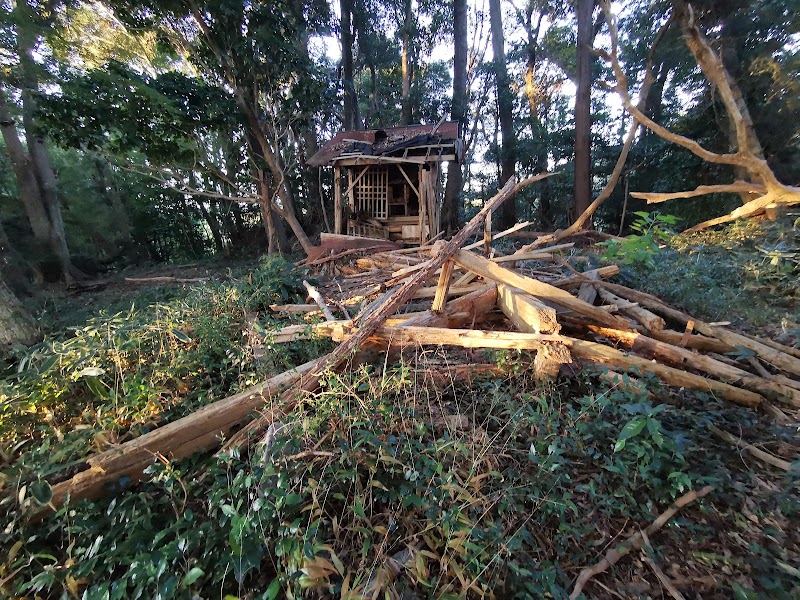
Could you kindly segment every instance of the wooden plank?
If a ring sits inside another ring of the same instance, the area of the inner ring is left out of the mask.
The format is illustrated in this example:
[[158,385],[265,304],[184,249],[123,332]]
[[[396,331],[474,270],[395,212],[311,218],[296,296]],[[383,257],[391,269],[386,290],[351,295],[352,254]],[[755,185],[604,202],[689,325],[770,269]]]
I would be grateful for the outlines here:
[[406,173],[402,165],[398,167],[400,172],[403,176],[412,190],[418,198],[421,208],[421,198],[419,189],[414,184]]
[[[437,326],[453,328],[466,327],[472,327],[477,323],[481,323],[496,306],[497,296],[497,286],[493,284],[485,284],[474,291],[461,297],[446,303],[441,313],[437,314],[430,311],[416,315],[402,322],[401,326]],[[387,321],[387,325],[391,324]]]
[[547,301],[553,302],[570,309],[595,321],[619,329],[628,329],[627,323],[600,309],[586,303],[567,292],[551,285],[537,280],[522,276],[487,259],[462,250],[455,253],[453,257],[456,263],[482,277],[521,289],[528,293]]
[[555,310],[517,288],[502,284],[498,286],[498,306],[520,332],[554,334],[559,332],[561,328],[557,321]]
[[[578,298],[589,304],[594,304],[598,294],[597,288],[590,282],[581,284],[578,293]],[[599,275],[595,272],[586,272],[586,278],[595,280],[599,279]]]
[[442,267],[438,283],[431,310],[435,313],[440,313],[447,299],[447,294],[450,284],[454,266],[454,262],[451,260],[447,260]]
[[403,248],[402,244],[389,241],[385,239],[357,236],[322,233],[320,235],[321,246],[325,248],[330,248],[340,250],[347,250],[357,248],[368,248],[372,247],[387,250],[398,250]]

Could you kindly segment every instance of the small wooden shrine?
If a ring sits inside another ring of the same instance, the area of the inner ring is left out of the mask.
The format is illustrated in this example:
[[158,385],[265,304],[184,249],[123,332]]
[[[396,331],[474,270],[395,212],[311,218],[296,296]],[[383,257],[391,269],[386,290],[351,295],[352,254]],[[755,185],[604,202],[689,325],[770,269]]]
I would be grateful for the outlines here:
[[361,237],[369,237],[416,245],[424,243],[439,233],[442,196],[441,163],[447,161],[462,162],[462,142],[458,122],[441,122],[436,125],[415,125],[375,130],[357,130],[340,132],[306,162],[309,166],[334,168],[335,233]]

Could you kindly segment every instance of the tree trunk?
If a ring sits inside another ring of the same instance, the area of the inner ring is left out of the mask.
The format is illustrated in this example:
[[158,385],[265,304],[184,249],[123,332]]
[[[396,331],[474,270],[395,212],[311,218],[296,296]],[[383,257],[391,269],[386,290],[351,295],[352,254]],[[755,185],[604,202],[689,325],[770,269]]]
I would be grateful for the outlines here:
[[357,129],[358,125],[356,121],[357,105],[357,98],[353,80],[354,72],[352,21],[352,0],[340,0],[340,39],[342,50],[342,80],[344,95],[343,118],[343,129],[348,130]]
[[216,253],[224,253],[224,245],[220,230],[219,229],[219,225],[214,216],[206,208],[203,201],[199,199],[195,199],[195,202],[203,218],[206,222],[211,232],[215,247]]
[[[576,0],[577,29],[576,58],[576,78],[577,86],[574,115],[575,127],[574,190],[574,199],[573,210],[575,218],[583,214],[592,202],[591,185],[591,112],[592,22],[592,15],[594,7],[594,0]],[[585,228],[591,228],[591,220],[587,220]]]
[[41,335],[33,318],[8,287],[0,274],[0,349],[16,344],[30,345],[41,339]]
[[401,125],[409,125],[412,121],[412,105],[410,92],[411,90],[411,68],[410,59],[413,30],[413,13],[412,0],[404,0],[404,23],[401,29],[402,45],[401,65],[402,79],[402,92]]
[[[526,95],[528,102],[532,135],[535,143],[536,171],[543,172],[548,170],[548,151],[546,121],[547,105],[543,109],[542,100],[546,97],[536,83],[536,71],[538,56],[538,46],[539,34],[544,16],[544,10],[539,12],[535,26],[533,20],[534,5],[531,1],[526,10],[525,30],[527,35],[525,85]],[[550,231],[554,226],[554,221],[552,215],[549,181],[546,179],[541,182],[538,208],[539,224],[542,231]]]
[[[498,104],[498,115],[502,137],[500,187],[502,188],[509,179],[515,175],[516,155],[516,137],[513,122],[513,100],[507,68],[504,46],[504,36],[502,20],[502,9],[500,0],[489,0],[493,56]],[[500,207],[499,212],[498,226],[502,229],[511,227],[517,221],[516,198],[512,197]]]
[[[468,101],[467,78],[468,32],[467,4],[466,0],[454,0],[454,62],[453,95],[451,110],[451,120],[459,122],[462,129],[466,127],[466,117]],[[448,164],[448,172],[442,211],[442,227],[449,235],[458,229],[459,200],[463,189],[463,173],[460,163],[453,161]]]
[[100,195],[111,209],[114,216],[114,224],[120,235],[124,244],[128,245],[132,243],[131,227],[128,213],[118,188],[112,179],[107,162],[98,156],[94,156],[94,161],[96,172],[96,179],[98,191]]
[[22,82],[23,124],[26,136],[28,150],[39,186],[42,201],[46,209],[50,225],[50,248],[59,260],[62,272],[62,277],[67,284],[72,282],[74,269],[71,262],[61,211],[61,204],[58,194],[58,185],[44,138],[39,129],[35,117],[38,108],[34,94],[38,92],[39,84],[35,71],[37,67],[33,57],[35,37],[18,27],[17,36],[17,46],[22,74]]
[[48,246],[51,238],[51,228],[49,219],[42,199],[38,181],[35,174],[34,166],[21,142],[16,125],[10,113],[4,88],[0,87],[0,127],[5,144],[6,150],[15,173],[20,195],[35,239],[43,245]]

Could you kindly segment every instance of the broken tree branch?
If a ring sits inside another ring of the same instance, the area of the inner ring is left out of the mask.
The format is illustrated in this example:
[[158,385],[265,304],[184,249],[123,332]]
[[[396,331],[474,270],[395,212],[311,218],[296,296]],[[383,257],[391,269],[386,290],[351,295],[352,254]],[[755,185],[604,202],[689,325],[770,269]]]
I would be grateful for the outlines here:
[[[609,550],[600,562],[581,571],[570,595],[570,600],[575,600],[582,592],[585,586],[591,578],[607,570],[632,550],[641,548],[644,542],[644,538],[641,531],[632,535],[622,544]],[[651,536],[664,526],[680,509],[694,501],[707,495],[715,489],[711,486],[707,486],[698,491],[692,491],[680,497],[649,526],[643,531],[647,536]]]

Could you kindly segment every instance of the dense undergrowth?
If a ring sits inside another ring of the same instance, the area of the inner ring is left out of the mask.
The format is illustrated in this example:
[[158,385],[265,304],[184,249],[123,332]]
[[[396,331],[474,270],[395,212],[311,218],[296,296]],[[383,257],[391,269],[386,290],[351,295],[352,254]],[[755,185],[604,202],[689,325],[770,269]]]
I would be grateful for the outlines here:
[[[272,431],[270,446],[258,445],[250,455],[200,456],[178,463],[154,460],[143,483],[98,501],[74,503],[38,523],[25,522],[20,507],[47,501],[48,485],[72,473],[87,455],[141,433],[324,352],[326,342],[305,342],[281,348],[269,345],[269,332],[275,325],[263,308],[274,301],[289,301],[300,291],[298,274],[279,261],[267,261],[251,272],[225,282],[210,282],[185,291],[172,290],[120,313],[99,315],[80,327],[63,331],[10,361],[0,385],[0,433],[3,451],[0,593],[13,597],[150,598],[274,598],[316,595],[347,598],[566,597],[576,574],[636,528],[644,526],[687,489],[714,484],[715,494],[676,517],[654,542],[656,560],[702,597],[797,598],[800,537],[792,524],[800,515],[797,474],[783,476],[755,467],[708,433],[707,423],[773,440],[771,451],[796,459],[792,430],[762,421],[755,413],[718,402],[703,394],[670,393],[643,377],[651,394],[612,388],[591,372],[546,386],[531,381],[525,352],[493,356],[510,370],[504,378],[441,382],[430,377],[448,358],[435,352],[406,355],[396,365],[356,367],[331,375]],[[623,598],[661,593],[638,557],[623,560],[606,580]],[[256,336],[268,350],[258,359],[248,342]],[[594,583],[593,595],[607,595]]]
[[[792,213],[776,221],[743,220],[735,222],[720,230],[711,230],[690,234],[671,235],[667,232],[660,238],[657,226],[653,240],[647,239],[638,243],[635,248],[652,248],[652,240],[664,246],[653,252],[628,253],[622,262],[623,276],[635,286],[692,311],[696,316],[712,321],[733,321],[740,325],[769,326],[776,333],[787,333],[799,338],[800,301],[800,213]],[[643,237],[653,230],[649,227]]]

